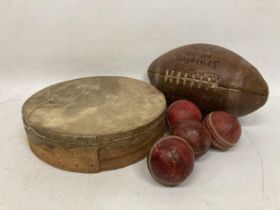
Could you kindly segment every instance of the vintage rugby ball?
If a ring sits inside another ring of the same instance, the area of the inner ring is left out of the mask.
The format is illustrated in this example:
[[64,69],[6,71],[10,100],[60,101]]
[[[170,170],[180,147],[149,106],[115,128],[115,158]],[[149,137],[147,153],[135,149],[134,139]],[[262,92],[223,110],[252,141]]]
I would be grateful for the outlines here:
[[152,84],[165,94],[168,104],[179,99],[187,99],[192,101],[198,105],[204,114],[217,110],[222,110],[227,111],[237,116],[249,114],[264,105],[268,97],[268,85],[256,68],[243,58],[230,50],[218,46],[207,44],[191,44],[174,49],[160,56],[149,66],[148,73],[149,78]]

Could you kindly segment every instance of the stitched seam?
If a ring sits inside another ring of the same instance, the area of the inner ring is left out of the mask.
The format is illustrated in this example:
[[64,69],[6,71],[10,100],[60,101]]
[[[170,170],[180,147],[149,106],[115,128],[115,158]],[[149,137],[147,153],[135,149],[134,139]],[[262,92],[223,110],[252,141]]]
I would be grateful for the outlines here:
[[187,83],[189,83],[191,88],[195,86],[199,87],[200,89],[202,85],[206,85],[206,89],[217,89],[219,86],[218,81],[219,83],[219,78],[217,75],[213,75],[205,73],[188,73],[188,72],[183,74],[181,71],[177,71],[177,75],[174,70],[166,70],[164,74],[164,81],[170,83],[175,82],[176,85],[180,85],[181,83],[184,87]]
[[[256,95],[266,97],[268,96],[266,94],[262,94],[248,91],[237,89],[230,88],[222,86],[218,83],[218,87],[215,89],[222,89],[234,92],[241,93]],[[167,78],[167,75],[162,73],[150,71],[148,72],[152,74],[156,77],[165,76],[163,77]],[[184,77],[186,76],[187,78],[188,74],[189,73],[185,73],[186,75],[181,79],[183,82],[183,86],[185,86],[187,81],[188,80]]]
[[223,138],[218,132],[212,122],[212,114],[214,113],[210,113],[207,120],[209,121],[209,128],[213,131],[215,139],[218,141],[216,142],[220,144],[229,147],[227,146],[232,146],[235,144],[233,143],[232,143]]

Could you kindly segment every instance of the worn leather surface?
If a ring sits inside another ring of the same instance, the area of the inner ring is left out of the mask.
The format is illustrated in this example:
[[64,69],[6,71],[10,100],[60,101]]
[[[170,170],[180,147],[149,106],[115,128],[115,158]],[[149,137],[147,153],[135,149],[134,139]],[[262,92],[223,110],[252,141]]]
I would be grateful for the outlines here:
[[22,111],[23,119],[32,151],[43,160],[57,167],[73,171],[88,172],[94,172],[121,167],[127,165],[140,159],[146,154],[148,149],[153,141],[163,134],[166,104],[164,95],[151,85],[141,81],[129,78],[121,77],[89,77],[65,82],[54,85],[44,89],[35,94],[27,100],[23,106]]
[[192,44],[177,48],[166,53],[159,57],[149,66],[148,75],[151,83],[164,93],[169,104],[178,99],[185,98],[193,101],[201,108],[203,113],[206,114],[215,110],[223,110],[228,111],[238,116],[246,115],[256,110],[265,104],[268,96],[268,86],[264,79],[256,68],[243,58],[230,50],[218,46],[207,44]]

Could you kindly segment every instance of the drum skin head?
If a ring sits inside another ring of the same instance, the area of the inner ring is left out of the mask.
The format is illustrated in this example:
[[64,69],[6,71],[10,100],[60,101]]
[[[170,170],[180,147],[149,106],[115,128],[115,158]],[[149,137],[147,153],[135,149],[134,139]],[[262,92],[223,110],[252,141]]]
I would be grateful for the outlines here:
[[118,168],[131,164],[143,158],[147,153],[152,143],[163,134],[165,121],[166,103],[164,95],[151,85],[142,81],[124,77],[114,77],[105,76],[101,77],[92,77],[77,79],[56,84],[46,88],[36,93],[27,100],[22,107],[22,112],[23,120],[30,146],[32,150],[39,158],[56,167],[71,171],[86,172],[95,172]]

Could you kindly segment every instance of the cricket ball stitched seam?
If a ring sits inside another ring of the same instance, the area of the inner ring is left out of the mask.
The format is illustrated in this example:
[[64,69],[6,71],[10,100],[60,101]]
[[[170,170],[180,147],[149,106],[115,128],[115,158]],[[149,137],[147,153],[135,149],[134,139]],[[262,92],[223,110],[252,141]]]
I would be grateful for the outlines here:
[[217,143],[224,144],[226,146],[233,146],[234,144],[228,141],[221,136],[215,128],[215,127],[212,122],[212,113],[210,113],[209,116],[208,120],[209,122],[209,126],[210,128],[213,132],[215,136],[215,138],[217,141]]

